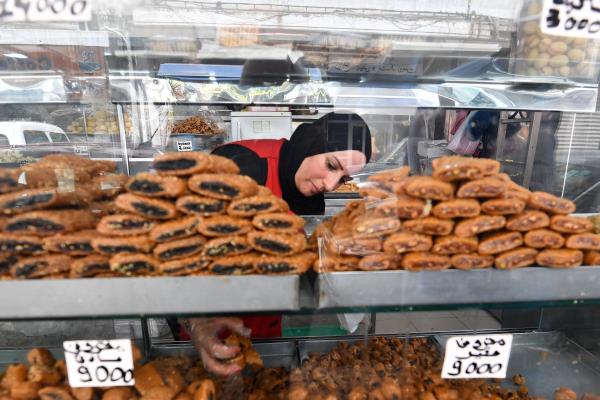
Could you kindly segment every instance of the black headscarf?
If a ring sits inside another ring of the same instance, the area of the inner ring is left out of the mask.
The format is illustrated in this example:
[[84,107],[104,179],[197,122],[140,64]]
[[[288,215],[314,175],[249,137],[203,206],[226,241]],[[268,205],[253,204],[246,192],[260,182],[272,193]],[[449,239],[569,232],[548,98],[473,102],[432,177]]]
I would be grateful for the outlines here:
[[357,150],[365,154],[367,162],[371,159],[371,136],[368,126],[361,117],[356,114],[352,114],[352,120],[363,122],[366,129],[366,134],[363,151],[362,143],[354,143],[352,148],[337,146],[328,140],[327,133],[330,120],[340,114],[330,113],[313,122],[300,125],[294,132],[289,141],[284,143],[281,150],[279,161],[279,176],[284,200],[289,204],[291,209],[295,214],[310,215],[316,215],[323,214],[325,209],[324,194],[319,194],[307,197],[300,193],[295,184],[295,174],[305,158],[319,154],[335,151],[350,150]]

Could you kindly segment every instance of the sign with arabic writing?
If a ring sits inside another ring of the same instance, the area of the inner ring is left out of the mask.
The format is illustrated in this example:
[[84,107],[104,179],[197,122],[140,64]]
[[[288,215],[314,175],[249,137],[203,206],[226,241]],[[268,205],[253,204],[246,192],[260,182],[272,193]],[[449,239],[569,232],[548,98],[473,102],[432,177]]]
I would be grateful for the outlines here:
[[600,0],[544,0],[542,12],[540,18],[540,26],[543,33],[551,35],[596,39],[600,38]]
[[488,335],[454,336],[448,338],[446,344],[446,348],[442,373],[442,378],[449,379],[497,378],[505,378],[511,351],[512,341],[513,338],[511,334],[492,334]]
[[120,386],[131,386],[135,384],[134,377],[134,367],[132,353],[131,341],[127,339],[119,340],[89,340],[67,341],[63,342],[63,346],[68,373],[69,385],[73,387],[97,387]]

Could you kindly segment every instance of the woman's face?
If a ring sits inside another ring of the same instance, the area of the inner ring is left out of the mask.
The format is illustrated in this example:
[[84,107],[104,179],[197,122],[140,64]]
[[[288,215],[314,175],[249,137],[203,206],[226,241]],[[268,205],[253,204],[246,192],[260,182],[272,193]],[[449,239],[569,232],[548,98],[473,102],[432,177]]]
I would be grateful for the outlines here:
[[332,191],[346,181],[350,179],[349,176],[358,173],[365,166],[366,160],[366,156],[361,152],[354,150],[346,150],[319,154],[305,158],[298,169],[295,175],[295,183],[298,190],[305,196],[311,196],[328,191]]

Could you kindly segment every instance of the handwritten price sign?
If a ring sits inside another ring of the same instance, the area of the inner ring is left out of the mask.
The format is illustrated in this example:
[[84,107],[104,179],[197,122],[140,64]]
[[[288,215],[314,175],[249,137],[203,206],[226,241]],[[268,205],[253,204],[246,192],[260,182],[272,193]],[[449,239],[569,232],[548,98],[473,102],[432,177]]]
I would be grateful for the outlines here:
[[553,35],[596,39],[600,38],[600,0],[544,0],[543,9],[540,21],[540,26],[543,33]]
[[104,341],[86,340],[82,341],[63,341],[63,346],[67,367],[69,384],[73,387],[131,386],[135,384],[131,343],[130,340],[108,340]]
[[443,368],[442,373],[442,378],[449,379],[496,378],[505,378],[512,345],[512,334],[499,334],[494,335],[453,336],[449,338],[446,344],[446,348]]
[[87,21],[91,20],[91,4],[92,0],[0,0],[0,22],[46,21],[73,22]]

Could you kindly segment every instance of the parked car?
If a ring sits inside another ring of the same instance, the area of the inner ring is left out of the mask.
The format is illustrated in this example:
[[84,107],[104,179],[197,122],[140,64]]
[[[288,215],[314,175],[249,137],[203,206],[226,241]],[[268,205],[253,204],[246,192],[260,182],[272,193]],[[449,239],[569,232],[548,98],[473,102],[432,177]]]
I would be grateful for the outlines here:
[[74,153],[74,147],[65,133],[60,127],[50,124],[40,122],[18,121],[5,121],[0,123],[0,150],[5,149],[18,149],[27,156],[37,158],[47,154],[65,152],[70,153]]

